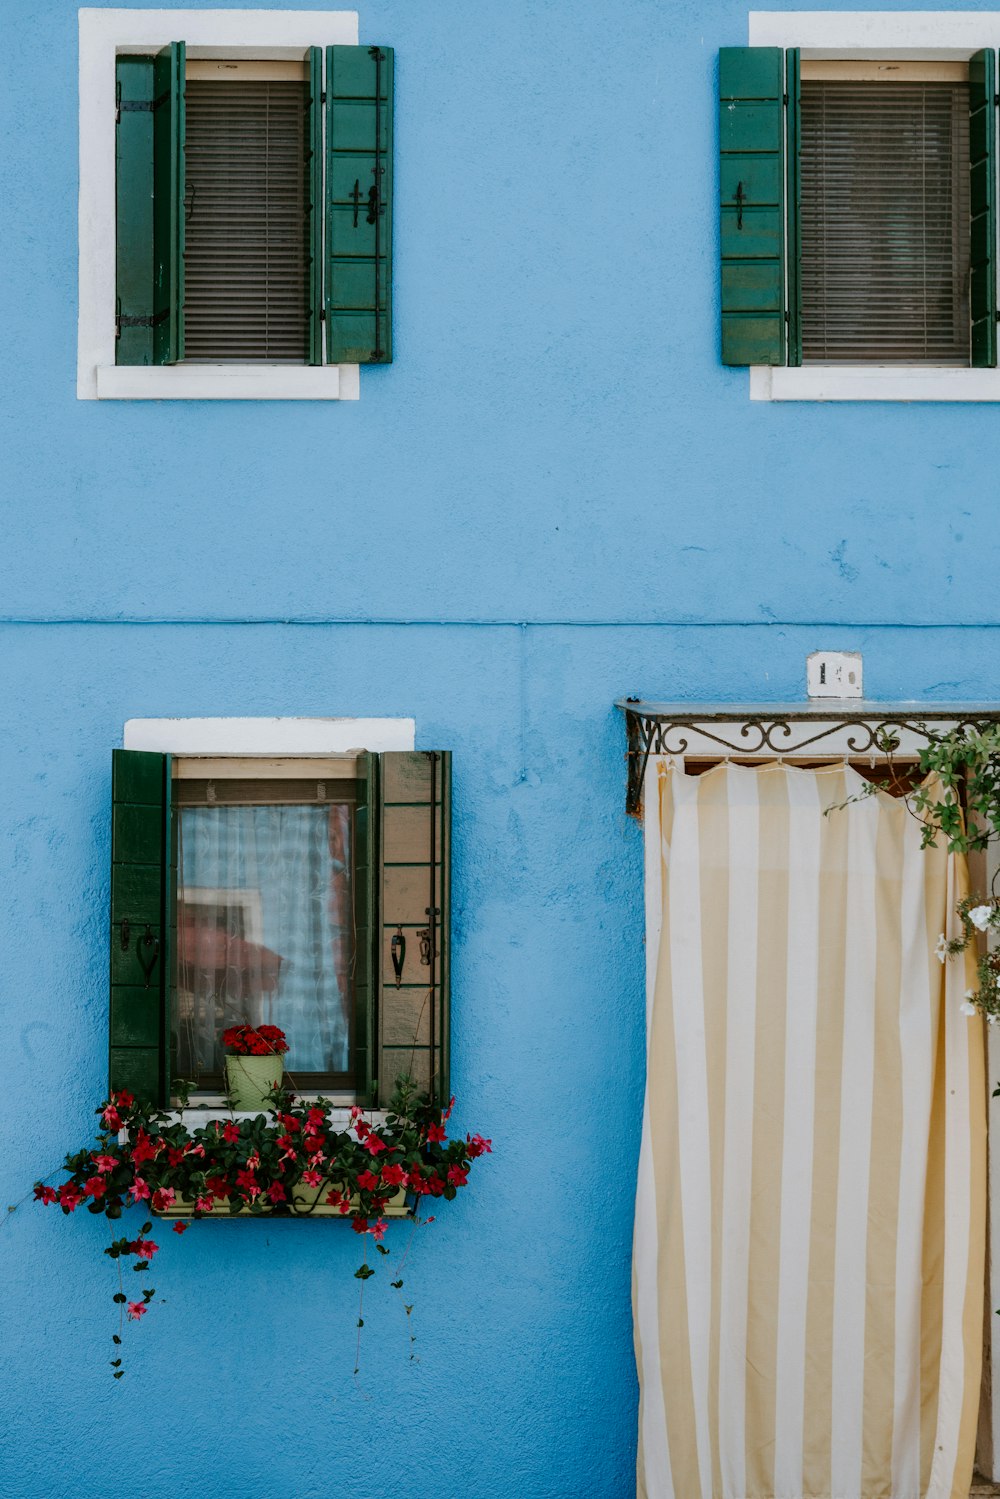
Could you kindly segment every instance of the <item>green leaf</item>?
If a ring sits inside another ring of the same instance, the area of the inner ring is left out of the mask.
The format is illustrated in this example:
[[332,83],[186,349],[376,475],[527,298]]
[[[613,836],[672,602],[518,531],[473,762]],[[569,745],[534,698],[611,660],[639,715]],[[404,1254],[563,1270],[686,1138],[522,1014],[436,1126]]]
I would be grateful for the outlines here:
[[146,1234],[152,1231],[152,1221],[148,1221],[141,1226],[140,1231],[141,1234]]
[[362,1318],[358,1318],[357,1323],[358,1328],[362,1328],[364,1326],[364,1322]]
[[354,1273],[354,1277],[363,1281],[368,1279],[374,1274],[374,1270],[367,1265],[361,1265]]
[[398,1279],[390,1283],[392,1287],[397,1289],[402,1288],[404,1283],[402,1279]]
[[109,1362],[110,1362],[111,1367],[116,1368],[120,1367],[122,1362],[121,1357]]
[[412,1312],[413,1308],[413,1304],[404,1304],[404,1309],[408,1317]]
[[119,1335],[115,1334],[111,1336],[113,1336],[113,1342],[117,1345],[121,1345],[121,1339]]
[[119,1369],[114,1372],[113,1377],[115,1379],[120,1379],[124,1374],[124,1369]]
[[124,1304],[127,1300],[126,1295],[120,1292],[114,1294],[113,1301],[117,1304]]

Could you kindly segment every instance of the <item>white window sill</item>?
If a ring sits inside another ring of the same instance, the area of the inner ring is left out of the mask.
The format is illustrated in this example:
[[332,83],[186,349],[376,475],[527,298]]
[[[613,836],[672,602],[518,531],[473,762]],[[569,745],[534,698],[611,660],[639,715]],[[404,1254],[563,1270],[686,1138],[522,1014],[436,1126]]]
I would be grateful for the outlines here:
[[96,372],[96,394],[98,399],[158,400],[164,399],[225,400],[357,400],[359,396],[359,367],[355,365],[336,366],[179,364],[171,366],[98,366]]
[[750,369],[750,399],[757,401],[783,401],[1000,402],[1000,368],[988,369],[923,366],[834,365],[826,366],[813,365],[796,368],[757,366]]

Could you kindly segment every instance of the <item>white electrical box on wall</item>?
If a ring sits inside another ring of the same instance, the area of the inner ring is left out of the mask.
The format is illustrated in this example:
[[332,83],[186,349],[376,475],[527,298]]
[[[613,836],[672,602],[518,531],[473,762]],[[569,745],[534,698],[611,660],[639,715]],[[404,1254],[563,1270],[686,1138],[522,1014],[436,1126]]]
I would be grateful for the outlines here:
[[863,697],[862,655],[858,652],[817,651],[807,656],[807,695],[811,698],[859,698]]

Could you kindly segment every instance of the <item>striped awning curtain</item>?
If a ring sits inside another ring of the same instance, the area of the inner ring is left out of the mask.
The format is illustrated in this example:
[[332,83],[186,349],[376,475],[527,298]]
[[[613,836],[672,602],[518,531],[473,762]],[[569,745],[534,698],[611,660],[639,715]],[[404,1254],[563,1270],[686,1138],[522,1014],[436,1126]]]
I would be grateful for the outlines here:
[[921,827],[903,803],[879,792],[851,802],[866,784],[852,768],[717,767],[698,777],[660,762],[651,764],[646,781],[649,976],[648,1067],[634,1240],[634,1325],[640,1385],[639,1497],[649,1499],[953,1499],[970,1491],[980,1386],[985,1225],[985,1092],[983,1023],[959,1010],[972,976],[964,957],[942,964],[934,954],[938,935],[956,929],[954,907],[967,881],[964,859],[920,846]]
[[802,339],[804,360],[968,364],[970,359],[969,269],[970,257],[969,159],[969,92],[967,84],[940,82],[857,82],[810,80],[801,84]]

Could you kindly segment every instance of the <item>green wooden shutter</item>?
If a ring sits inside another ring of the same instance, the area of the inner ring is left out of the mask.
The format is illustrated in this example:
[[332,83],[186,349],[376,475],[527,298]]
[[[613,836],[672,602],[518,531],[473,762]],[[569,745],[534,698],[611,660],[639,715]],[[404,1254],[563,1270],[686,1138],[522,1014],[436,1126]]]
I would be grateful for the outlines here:
[[995,55],[992,50],[981,50],[973,55],[969,62],[970,136],[971,286],[970,295],[971,325],[971,366],[976,367],[995,367],[997,363],[996,183],[996,158]]
[[153,58],[138,56],[119,56],[116,61],[116,276],[117,282],[116,363],[123,365],[150,365],[153,361]]
[[110,1090],[126,1089],[145,1100],[164,1105],[169,1097],[169,1008],[176,859],[170,813],[170,763],[166,755],[119,749],[113,752],[110,968]]
[[184,359],[184,250],[185,190],[184,150],[185,132],[185,42],[173,42],[156,55],[154,62],[153,161],[154,312],[154,364],[171,364]]
[[328,363],[386,363],[391,361],[392,219],[393,160],[393,50],[385,47],[335,46],[327,47],[327,180],[325,313],[327,329],[326,349]]
[[787,361],[790,366],[802,366],[802,338],[801,315],[802,291],[801,169],[801,76],[800,49],[786,49],[785,60],[786,98],[786,171],[787,203],[786,255],[787,271]]
[[721,48],[719,64],[719,116],[720,126],[722,362],[727,365],[783,364],[785,355],[783,140],[783,55],[780,48]]
[[323,100],[322,94],[323,56],[321,47],[309,48],[309,87],[307,137],[309,158],[307,179],[308,199],[310,273],[309,282],[309,346],[308,361],[310,365],[322,365],[323,270],[322,249],[323,219]]
[[386,752],[379,757],[379,859],[378,922],[380,956],[377,999],[375,1092],[379,1106],[386,1106],[398,1076],[405,1073],[438,1101],[447,1101],[449,1090],[450,1020],[450,811],[451,755],[446,752]]
[[369,753],[359,755],[354,830],[353,884],[354,918],[353,993],[354,1008],[352,1065],[358,1102],[374,1108],[375,1015],[377,982],[378,812],[378,784],[379,756]]

